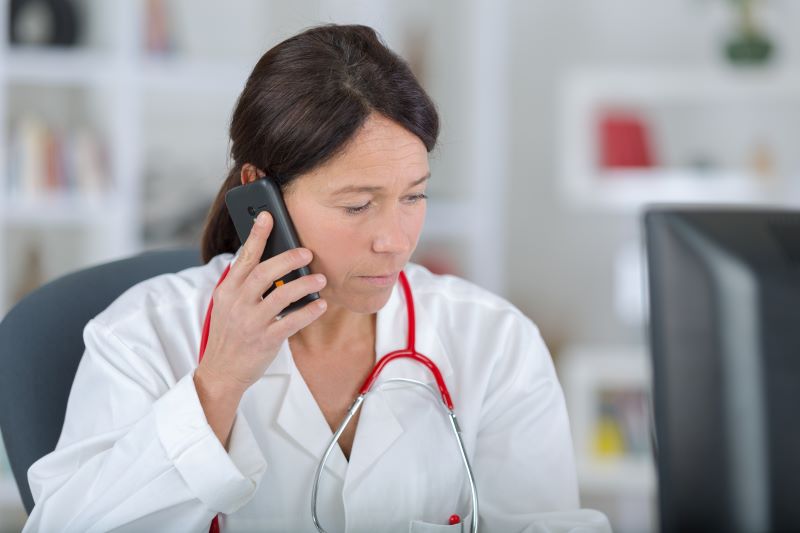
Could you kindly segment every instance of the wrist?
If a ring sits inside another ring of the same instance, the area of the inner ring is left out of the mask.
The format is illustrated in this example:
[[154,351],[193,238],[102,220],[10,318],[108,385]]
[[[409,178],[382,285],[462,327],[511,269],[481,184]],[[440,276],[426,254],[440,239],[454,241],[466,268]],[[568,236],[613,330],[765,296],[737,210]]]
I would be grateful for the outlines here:
[[222,445],[227,450],[232,427],[239,404],[246,387],[232,385],[228,382],[214,377],[213,373],[204,368],[198,367],[195,371],[193,378],[199,401],[204,412],[208,423]]
[[195,370],[193,379],[198,393],[218,401],[224,399],[236,399],[236,404],[248,387],[245,384],[236,382],[222,377],[202,364]]

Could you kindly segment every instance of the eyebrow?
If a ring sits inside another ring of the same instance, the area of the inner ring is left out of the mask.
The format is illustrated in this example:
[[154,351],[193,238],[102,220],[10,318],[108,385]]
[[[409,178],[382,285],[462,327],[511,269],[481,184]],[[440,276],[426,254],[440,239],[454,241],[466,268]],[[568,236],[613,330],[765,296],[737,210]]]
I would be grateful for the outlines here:
[[[378,192],[385,188],[382,186],[361,186],[349,185],[341,188],[333,192],[332,195],[340,195],[348,193],[367,192],[373,193]],[[429,171],[426,175],[416,180],[407,187],[411,188],[420,184],[429,179],[431,175]]]

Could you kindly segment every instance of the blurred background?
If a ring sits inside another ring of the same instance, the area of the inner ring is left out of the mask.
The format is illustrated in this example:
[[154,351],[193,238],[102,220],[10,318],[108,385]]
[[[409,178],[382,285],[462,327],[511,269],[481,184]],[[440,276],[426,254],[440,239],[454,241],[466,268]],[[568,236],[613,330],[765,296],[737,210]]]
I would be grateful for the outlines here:
[[[206,212],[227,171],[229,115],[251,69],[267,48],[309,26],[324,22],[365,23],[377,28],[391,48],[405,57],[438,106],[443,124],[440,142],[431,159],[429,215],[415,260],[438,272],[453,272],[504,295],[537,323],[553,355],[568,400],[583,506],[605,511],[616,531],[653,531],[657,524],[656,481],[650,442],[649,382],[640,215],[650,203],[797,205],[800,199],[800,40],[800,2],[789,0],[600,0],[594,1],[428,0],[228,0],[4,0],[0,18],[0,317],[30,290],[67,272],[148,249],[197,244]],[[18,531],[26,518],[4,454],[0,449],[0,531]]]

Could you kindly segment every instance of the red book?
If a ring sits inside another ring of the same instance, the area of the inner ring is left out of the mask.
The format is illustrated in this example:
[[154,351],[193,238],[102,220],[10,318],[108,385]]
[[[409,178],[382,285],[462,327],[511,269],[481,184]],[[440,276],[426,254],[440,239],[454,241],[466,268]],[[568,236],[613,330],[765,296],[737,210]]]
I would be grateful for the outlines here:
[[60,188],[61,172],[60,163],[59,142],[52,128],[48,128],[44,136],[45,150],[44,149],[45,159],[45,178],[44,182],[46,191],[55,191]]
[[600,166],[605,169],[620,168],[633,168],[652,167],[654,164],[647,126],[641,118],[631,113],[614,112],[607,113],[601,118],[599,126],[601,153]]

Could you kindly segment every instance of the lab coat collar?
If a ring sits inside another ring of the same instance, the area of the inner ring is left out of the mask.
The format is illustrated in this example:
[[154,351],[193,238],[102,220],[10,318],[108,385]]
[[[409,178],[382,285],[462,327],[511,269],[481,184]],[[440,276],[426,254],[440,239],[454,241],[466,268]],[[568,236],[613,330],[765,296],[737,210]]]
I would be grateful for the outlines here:
[[[317,460],[321,457],[332,433],[319,407],[293,361],[288,341],[284,341],[276,357],[265,372],[264,377],[277,376],[289,377],[276,422],[295,442]],[[344,481],[346,473],[351,488],[405,431],[398,417],[398,407],[391,407],[380,389],[368,395],[362,408],[349,464],[337,445],[326,463],[328,471]],[[395,286],[387,303],[378,311],[376,321],[376,361],[385,354],[406,347],[407,333],[407,314],[405,300],[399,280]],[[416,350],[430,358],[439,368],[446,382],[453,372],[452,366],[431,318],[416,298]],[[391,361],[384,369],[375,386],[391,377],[404,377],[435,385],[435,380],[426,367],[419,363],[406,359]],[[242,251],[240,247],[230,262],[234,263]],[[392,384],[391,387],[401,386],[410,387],[415,385]],[[410,281],[413,296],[414,283]]]

